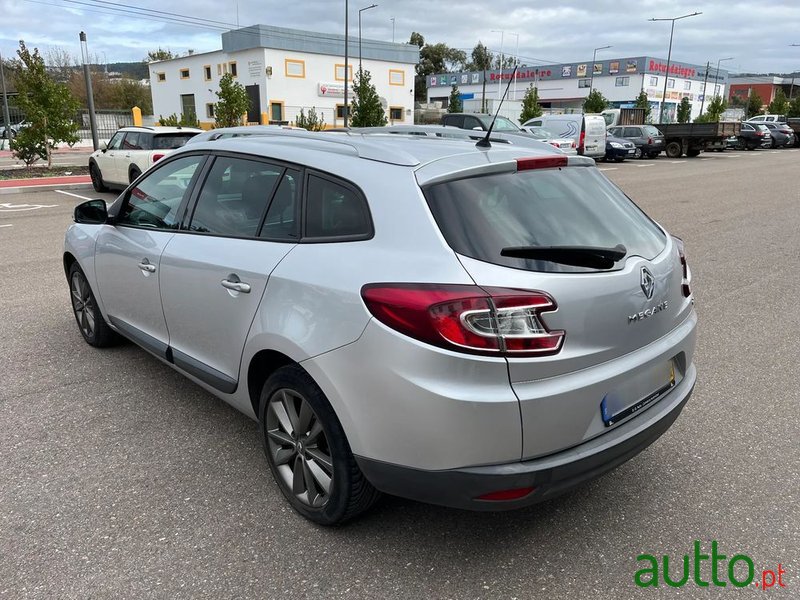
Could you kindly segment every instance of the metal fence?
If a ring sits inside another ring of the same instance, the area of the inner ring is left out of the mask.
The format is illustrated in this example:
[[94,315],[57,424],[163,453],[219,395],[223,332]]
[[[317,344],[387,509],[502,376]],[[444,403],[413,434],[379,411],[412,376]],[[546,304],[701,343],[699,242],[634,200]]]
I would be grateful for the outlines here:
[[[98,138],[102,140],[111,138],[119,128],[133,125],[133,118],[130,110],[95,110]],[[79,126],[78,135],[84,139],[91,139],[91,135],[89,114],[88,110],[80,110],[76,117],[76,121]]]

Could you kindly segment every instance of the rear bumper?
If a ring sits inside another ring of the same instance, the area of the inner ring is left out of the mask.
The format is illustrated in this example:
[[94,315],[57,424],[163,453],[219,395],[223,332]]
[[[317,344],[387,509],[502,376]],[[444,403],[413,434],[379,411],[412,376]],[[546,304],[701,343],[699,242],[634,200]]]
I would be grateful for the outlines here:
[[[550,499],[615,468],[645,449],[663,434],[677,418],[692,394],[696,378],[695,366],[691,365],[682,381],[667,396],[635,418],[606,433],[578,446],[541,458],[504,464],[438,471],[419,470],[356,456],[356,460],[365,476],[377,489],[390,494],[424,502],[457,508],[483,511],[516,509]],[[476,499],[482,495],[492,492],[532,487],[533,491],[521,499],[499,502]]]

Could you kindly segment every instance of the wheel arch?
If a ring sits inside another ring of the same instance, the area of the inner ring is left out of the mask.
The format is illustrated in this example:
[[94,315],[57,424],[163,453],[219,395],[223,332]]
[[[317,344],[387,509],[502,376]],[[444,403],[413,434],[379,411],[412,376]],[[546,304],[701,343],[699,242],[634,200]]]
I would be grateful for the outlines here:
[[269,377],[281,367],[294,364],[295,366],[300,364],[288,356],[276,350],[266,349],[268,350],[261,350],[254,355],[250,361],[247,371],[247,386],[249,397],[254,414],[258,417],[261,392],[264,384]]
[[69,252],[64,252],[63,259],[64,272],[66,277],[69,278],[69,273],[72,266],[78,260],[75,256]]

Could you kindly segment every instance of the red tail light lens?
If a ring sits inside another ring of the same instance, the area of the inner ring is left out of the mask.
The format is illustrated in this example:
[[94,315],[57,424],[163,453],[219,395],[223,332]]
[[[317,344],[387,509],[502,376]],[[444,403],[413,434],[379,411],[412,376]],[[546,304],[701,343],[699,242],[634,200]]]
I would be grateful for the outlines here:
[[535,487],[525,487],[523,488],[505,490],[484,494],[476,498],[477,500],[496,501],[508,501],[520,499],[526,497],[536,489]]
[[680,238],[673,236],[677,247],[682,269],[682,294],[687,298],[691,296],[691,291],[690,287],[691,279],[691,273],[686,258],[684,244]]
[[557,307],[554,300],[545,292],[499,288],[482,288],[478,286],[437,284],[387,284],[366,284],[361,291],[363,300],[373,316],[389,327],[417,340],[447,349],[474,354],[497,356],[538,356],[555,354],[560,351],[565,335],[565,331],[550,331],[542,321],[541,313],[554,311]]
[[579,139],[578,151],[580,155],[584,153],[585,145],[585,131],[581,131]]
[[649,137],[648,140],[648,145],[652,145],[654,142],[654,141],[652,137]]
[[165,156],[165,154],[161,153],[157,153],[152,155],[152,162],[154,163],[156,162]]

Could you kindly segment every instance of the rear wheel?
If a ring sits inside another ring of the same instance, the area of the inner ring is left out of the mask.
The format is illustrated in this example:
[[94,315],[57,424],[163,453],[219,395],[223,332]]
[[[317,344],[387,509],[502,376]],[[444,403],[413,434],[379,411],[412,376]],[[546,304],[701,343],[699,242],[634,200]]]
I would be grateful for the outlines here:
[[100,311],[95,298],[86,277],[76,261],[70,268],[69,277],[71,300],[73,310],[80,332],[87,343],[96,347],[107,347],[118,341],[118,336],[106,323]]
[[295,510],[308,519],[323,525],[332,525],[344,522],[367,510],[381,495],[366,479],[356,463],[340,423],[323,392],[303,369],[295,364],[277,370],[265,383],[260,398],[259,420],[263,446],[272,474],[283,494]]
[[682,154],[682,148],[680,143],[674,141],[669,143],[668,143],[665,150],[667,157],[672,158],[679,158]]
[[109,191],[107,187],[104,183],[100,170],[94,162],[92,162],[89,167],[89,171],[92,184],[95,191],[100,193]]

